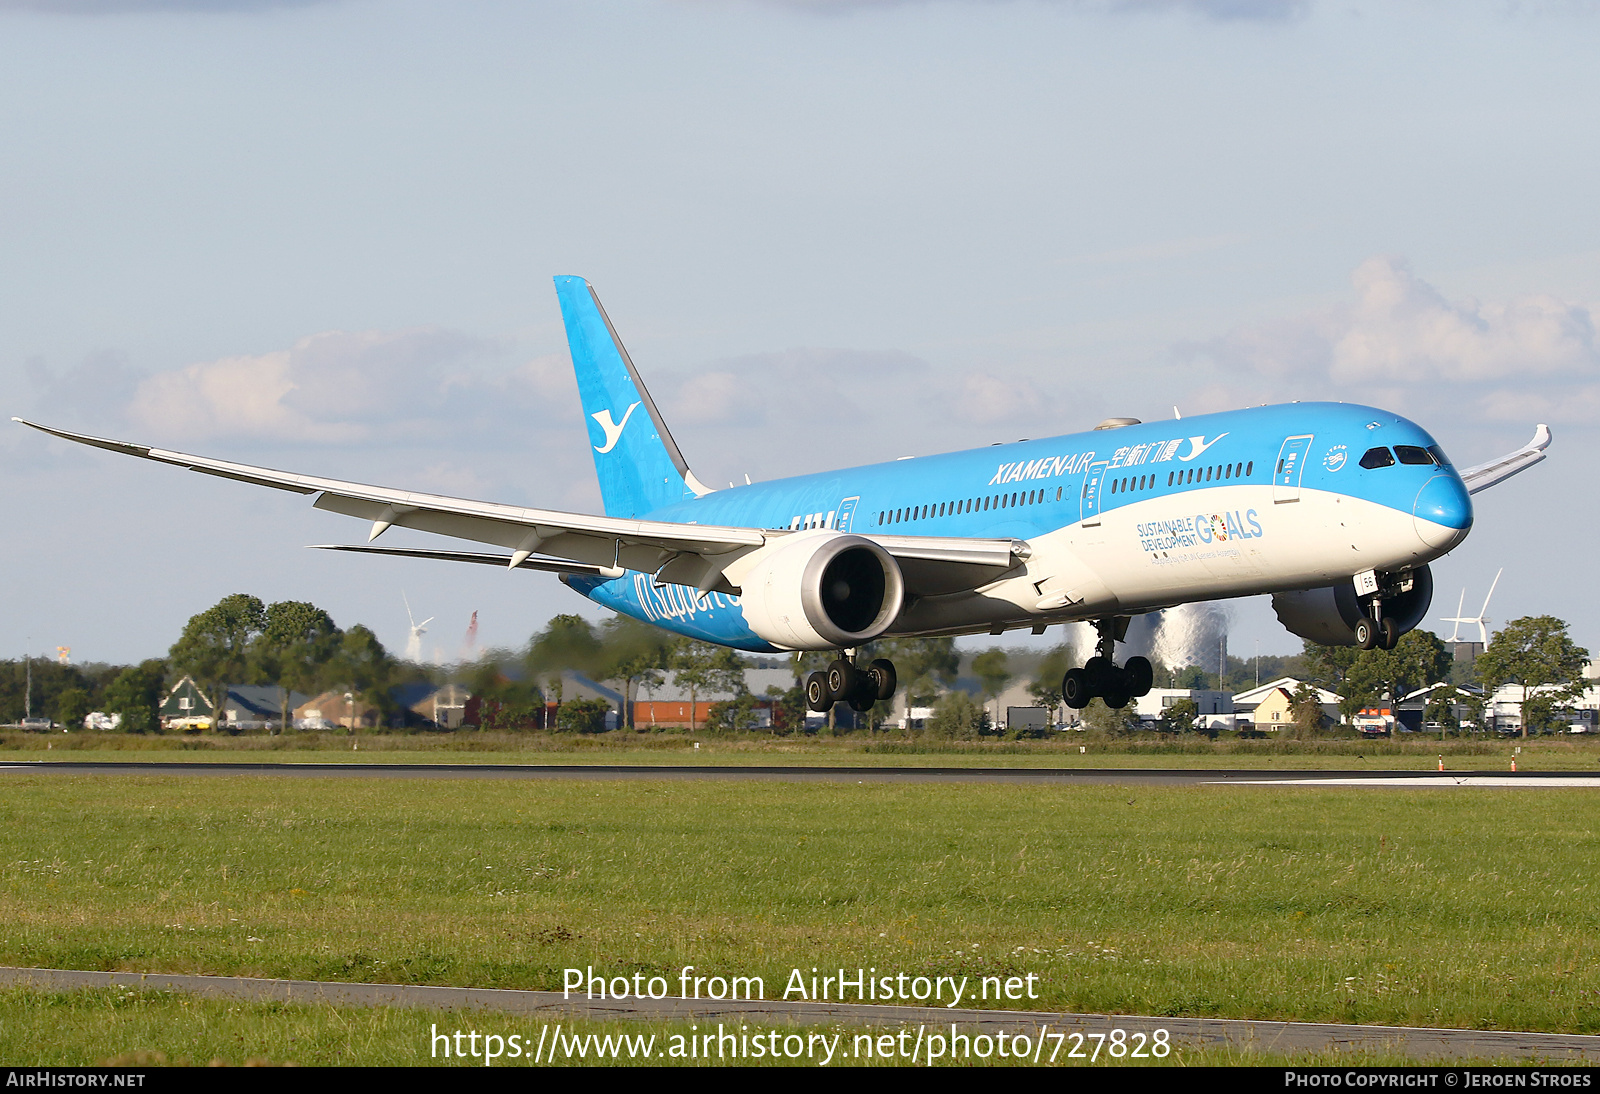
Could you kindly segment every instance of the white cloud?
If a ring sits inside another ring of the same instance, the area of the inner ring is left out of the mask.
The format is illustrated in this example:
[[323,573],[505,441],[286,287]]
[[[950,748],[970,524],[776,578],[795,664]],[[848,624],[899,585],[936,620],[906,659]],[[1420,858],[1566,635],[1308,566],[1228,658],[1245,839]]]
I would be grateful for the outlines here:
[[1376,403],[1404,412],[1409,406],[1448,404],[1464,414],[1490,420],[1594,421],[1587,407],[1600,377],[1600,339],[1595,308],[1546,295],[1526,295],[1503,301],[1451,300],[1395,257],[1376,257],[1363,262],[1352,274],[1352,297],[1332,307],[1230,332],[1212,341],[1178,347],[1181,356],[1211,358],[1227,372],[1250,375],[1248,402],[1314,395]]
[[138,384],[128,405],[127,416],[135,424],[165,436],[251,438],[292,442],[344,443],[369,440],[379,423],[392,430],[397,423],[439,417],[452,388],[462,386],[461,362],[485,344],[462,335],[430,329],[399,332],[325,332],[303,339],[290,348],[258,355],[227,357],[149,376]]

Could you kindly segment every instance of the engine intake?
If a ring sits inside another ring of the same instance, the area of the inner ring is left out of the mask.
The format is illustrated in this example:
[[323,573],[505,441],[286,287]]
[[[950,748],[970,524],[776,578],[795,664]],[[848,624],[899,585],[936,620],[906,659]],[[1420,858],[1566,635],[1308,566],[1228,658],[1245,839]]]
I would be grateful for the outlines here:
[[[1273,595],[1272,604],[1279,620],[1288,631],[1315,644],[1333,646],[1353,646],[1358,644],[1353,629],[1364,613],[1352,579],[1346,579],[1332,586]],[[1404,574],[1390,576],[1394,586],[1383,594],[1383,615],[1394,618],[1399,634],[1407,633],[1421,623],[1431,603],[1433,585],[1430,568],[1424,565]],[[1409,581],[1409,590],[1403,587]]]
[[835,531],[788,536],[741,576],[741,603],[747,623],[762,638],[782,648],[817,650],[849,648],[869,641],[883,633],[900,613],[904,598],[904,583],[898,563],[880,545],[866,538]]

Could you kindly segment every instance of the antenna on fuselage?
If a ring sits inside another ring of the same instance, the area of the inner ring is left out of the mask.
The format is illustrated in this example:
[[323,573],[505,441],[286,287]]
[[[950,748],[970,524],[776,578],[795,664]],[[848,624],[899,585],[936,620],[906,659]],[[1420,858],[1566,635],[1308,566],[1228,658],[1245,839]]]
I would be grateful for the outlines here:
[[1174,418],[1181,421],[1181,413],[1176,403],[1173,407],[1174,414]]

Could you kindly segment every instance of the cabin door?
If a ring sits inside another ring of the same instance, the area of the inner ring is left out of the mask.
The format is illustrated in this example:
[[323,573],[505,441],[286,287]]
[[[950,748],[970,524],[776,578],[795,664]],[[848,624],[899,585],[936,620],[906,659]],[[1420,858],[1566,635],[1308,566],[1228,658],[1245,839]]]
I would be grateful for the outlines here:
[[1103,482],[1103,477],[1108,466],[1108,462],[1100,462],[1091,465],[1086,473],[1081,495],[1080,515],[1082,524],[1086,527],[1098,526],[1100,522],[1100,498]]
[[1300,496],[1300,487],[1306,456],[1313,439],[1312,434],[1287,437],[1281,446],[1273,477],[1274,503],[1298,502]]

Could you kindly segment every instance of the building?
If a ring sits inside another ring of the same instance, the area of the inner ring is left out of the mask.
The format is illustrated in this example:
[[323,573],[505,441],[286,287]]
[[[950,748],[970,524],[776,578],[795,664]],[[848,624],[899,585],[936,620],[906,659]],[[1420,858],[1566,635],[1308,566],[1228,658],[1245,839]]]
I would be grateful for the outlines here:
[[1153,688],[1149,693],[1134,700],[1136,713],[1144,721],[1153,722],[1161,718],[1167,710],[1180,701],[1188,700],[1194,703],[1199,717],[1195,725],[1204,728],[1233,728],[1234,703],[1232,694],[1217,690],[1169,688]]
[[162,701],[157,712],[162,729],[182,731],[211,729],[213,725],[214,704],[201,687],[190,676],[184,675],[169,691]]
[[[1557,721],[1571,732],[1574,727],[1582,727],[1581,732],[1594,732],[1600,724],[1600,662],[1590,662],[1583,670],[1584,690],[1574,699],[1563,699],[1556,709]],[[1485,722],[1489,728],[1502,733],[1520,733],[1522,729],[1522,705],[1525,690],[1519,684],[1506,684],[1495,690],[1485,703]],[[1529,697],[1560,690],[1551,686],[1527,688]]]
[[[705,726],[714,705],[734,699],[733,693],[725,691],[711,692],[699,688],[693,696],[693,708],[689,688],[678,681],[676,673],[664,673],[660,684],[639,688],[633,704],[633,725],[638,730],[658,728],[684,728]],[[744,689],[755,700],[756,729],[770,729],[773,725],[773,714],[777,696],[769,695],[769,688],[780,696],[797,686],[790,669],[752,666],[744,669]]]
[[[1259,710],[1263,702],[1273,697],[1274,693],[1281,690],[1291,697],[1303,682],[1292,677],[1285,677],[1233,695],[1233,702],[1238,724],[1242,727],[1247,724],[1261,730],[1270,731],[1273,725],[1293,720],[1283,717],[1275,722],[1271,717],[1274,707],[1269,707],[1264,718]],[[1324,725],[1337,724],[1341,718],[1339,707],[1342,697],[1326,689],[1316,688],[1316,694],[1323,711]],[[1275,704],[1283,703],[1283,699],[1274,699]]]
[[234,685],[229,687],[223,707],[222,724],[231,730],[282,729],[285,696],[290,711],[308,701],[309,696],[273,685]]
[[389,694],[395,708],[394,723],[397,728],[404,726],[452,730],[461,728],[466,720],[466,711],[471,695],[465,687],[455,683],[440,685],[424,681],[393,687]]
[[322,693],[295,708],[293,712],[293,728],[315,730],[340,728],[373,730],[382,725],[382,712],[376,705],[366,702],[352,692],[342,688],[336,688]]

